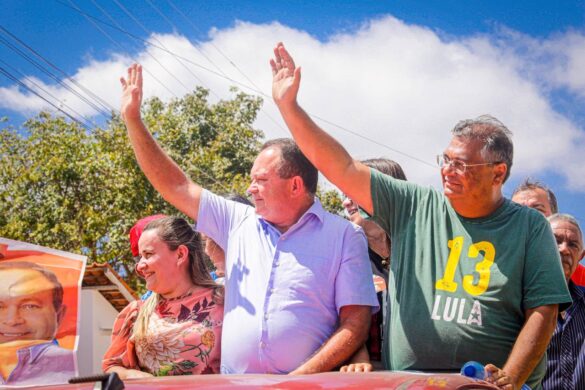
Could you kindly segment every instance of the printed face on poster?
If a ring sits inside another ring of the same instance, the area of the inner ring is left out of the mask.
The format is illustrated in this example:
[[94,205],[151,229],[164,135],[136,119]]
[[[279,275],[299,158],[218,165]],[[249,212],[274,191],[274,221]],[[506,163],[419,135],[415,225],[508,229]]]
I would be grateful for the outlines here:
[[17,241],[0,238],[0,385],[43,385],[57,383],[66,383],[69,378],[77,375],[76,351],[78,342],[78,311],[81,283],[87,257]]

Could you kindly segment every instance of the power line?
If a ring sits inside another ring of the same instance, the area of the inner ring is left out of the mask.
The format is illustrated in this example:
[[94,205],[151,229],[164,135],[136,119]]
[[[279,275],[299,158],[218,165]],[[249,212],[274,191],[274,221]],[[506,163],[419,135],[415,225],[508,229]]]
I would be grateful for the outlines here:
[[52,68],[56,70],[60,73],[67,79],[87,94],[89,95],[107,110],[113,110],[115,109],[98,96],[72,78],[65,72],[60,68],[55,65],[23,41],[2,26],[0,26],[0,29],[10,36],[19,43]]
[[[88,130],[92,129],[92,125],[88,126],[63,109],[42,96],[9,72],[0,65],[0,73],[7,77],[10,80],[16,83],[47,103],[48,104],[57,110],[61,112],[73,121]],[[217,180],[209,174],[198,167],[194,167],[199,173],[223,189],[224,191],[228,192],[231,190],[221,182]],[[0,60],[0,62],[4,63],[4,61]]]
[[[156,48],[165,52],[176,58],[184,61],[202,69],[221,78],[223,78],[239,86],[262,96],[267,97],[271,100],[271,97],[257,88],[245,84],[237,80],[227,76],[223,73],[219,73],[207,67],[171,51],[164,47],[157,45],[134,34],[133,34],[117,25],[113,25],[85,12],[78,8],[69,5],[60,0],[54,0],[57,2],[69,8],[73,9],[77,12],[85,16],[116,30],[123,33],[136,40],[144,43],[149,46]],[[267,112],[262,112],[267,116],[279,127],[286,132],[286,130],[272,117]],[[169,74],[176,79],[177,78],[167,70]],[[160,62],[153,57],[161,66]],[[212,90],[211,92],[215,94]]]
[[[134,21],[137,25],[141,27],[144,32],[148,35],[150,35],[150,31],[131,13],[117,0],[113,0],[124,13]],[[171,76],[171,77],[185,88],[188,93],[193,89],[184,84],[184,82],[177,77],[171,72],[167,71]],[[151,38],[156,41],[166,52],[170,51],[154,36]],[[193,76],[202,84],[201,80],[197,76],[192,73]],[[173,56],[174,59],[178,61],[181,65],[186,66],[180,62],[177,58]],[[155,47],[157,46],[152,46]]]
[[90,120],[82,114],[81,114],[71,107],[38,84],[18,70],[13,67],[9,64],[0,59],[0,63],[4,64],[8,68],[13,72],[16,72],[21,77],[26,80],[33,85],[38,89],[44,92],[44,93],[60,103],[61,106],[65,107],[78,116],[84,119],[85,123],[90,124],[90,128],[92,124]]
[[[115,40],[96,23],[84,13],[84,17],[99,31],[104,35],[113,43],[119,48],[123,51],[126,51],[124,47],[120,43]],[[169,88],[164,83],[145,67],[143,67],[144,71],[173,96],[178,99],[178,96]],[[98,4],[93,0],[91,0],[94,5],[107,17],[113,22],[117,24],[117,22]],[[75,3],[71,0],[69,0],[73,6],[80,10]],[[151,53],[147,52],[152,58],[156,61],[156,59]],[[133,58],[134,62],[138,62],[137,60]],[[159,63],[161,66],[163,65]]]
[[328,120],[319,116],[311,114],[311,116],[321,121],[330,125],[338,128],[346,132],[370,142],[391,151],[411,159],[433,168],[437,168],[437,165],[421,159],[417,157],[401,151],[381,143],[373,139],[358,133]]
[[100,19],[81,10],[73,7],[65,3],[61,0],[53,0],[71,9],[96,21],[120,32],[136,40],[144,43],[149,46],[156,48],[204,70],[219,77],[223,78],[237,85],[264,96],[268,96],[268,95],[239,81],[224,75],[198,63],[153,43],[134,34],[122,28],[113,25]]
[[83,127],[89,129],[86,125],[76,118],[44,97],[32,89],[9,72],[7,70],[0,66],[0,72],[6,77],[32,93],[36,96],[44,101],[51,106],[57,110],[61,112],[73,121]]
[[[259,95],[267,98],[271,101],[272,97],[258,89],[245,84],[230,77],[226,76],[196,62],[170,51],[151,42],[145,40],[121,28],[115,27],[104,21],[91,15],[87,14],[87,16],[101,23],[109,26],[135,39],[166,52],[206,71],[217,76],[225,79],[237,85],[254,92]],[[348,129],[331,121],[308,112],[308,114],[341,130],[347,132],[374,144],[414,160],[430,167],[435,167],[435,165],[410,154],[403,152],[358,133]],[[70,8],[67,4],[65,4],[60,0],[54,0]],[[75,10],[78,12],[83,13],[83,11]]]
[[[259,91],[262,89],[256,85],[253,80],[250,79],[230,58],[216,45],[211,41],[210,42],[211,46],[215,48],[218,53],[231,65],[253,86]],[[172,8],[181,15],[194,30],[201,34],[201,31],[197,27],[171,0],[166,0]],[[223,72],[222,72],[220,68],[208,59],[223,75],[227,78],[227,75]]]
[[[92,3],[105,15],[113,22],[120,31],[126,32],[115,20],[110,14],[92,0]],[[83,13],[85,17],[95,26],[98,30],[103,31],[94,21],[77,6],[76,6],[72,0],[68,1],[75,7],[76,11]],[[151,33],[137,20],[123,7],[118,3],[117,3],[120,8],[129,16],[133,18],[136,23],[140,25],[147,34]],[[171,27],[175,28],[171,21],[154,6],[155,11],[171,24]],[[271,120],[281,127],[283,131],[287,131],[283,127],[276,122],[271,116],[264,112]],[[167,48],[163,46],[164,50],[171,54],[175,58],[179,57]],[[184,63],[179,61],[191,74],[199,80],[196,75],[193,74],[189,68],[185,67]],[[217,134],[220,132],[214,126],[209,128]],[[149,41],[144,41],[146,44],[156,47],[156,45],[152,45]],[[213,90],[209,89],[215,96],[219,99],[219,97]],[[103,33],[112,40],[106,32]],[[121,46],[115,42],[119,47]],[[161,42],[157,40],[157,42]],[[150,74],[150,72],[146,72]],[[260,112],[262,113],[262,109]]]
[[5,38],[0,37],[0,42],[22,57],[42,72],[54,80],[70,92],[86,103],[89,106],[95,110],[99,113],[108,117],[111,115],[104,111],[99,107],[82,95],[77,91],[56,76],[51,72],[44,67],[21,50],[9,42]]
[[[218,70],[224,77],[228,77],[226,73],[206,54],[204,50],[197,45],[194,46],[206,60]],[[181,10],[176,7],[172,2],[168,1],[171,6],[188,22],[196,32],[201,33],[200,31]],[[177,31],[179,31],[170,20],[166,17],[164,17],[171,26]],[[150,3],[152,1],[146,0]]]
[[[230,190],[222,183],[201,169],[195,167],[195,170],[226,191]],[[113,0],[123,12],[136,22],[147,34],[151,33],[120,3],[116,0]],[[175,76],[150,53],[148,54],[169,74],[189,91],[191,90]],[[116,21],[105,9],[101,7],[92,0],[92,3],[117,26],[122,30],[123,30]],[[99,30],[103,32],[103,30],[96,25],[88,16],[84,14],[87,19]],[[77,11],[82,12],[80,8],[76,6],[73,0],[68,1],[75,7]],[[209,128],[217,134],[219,134],[219,130],[211,126]],[[189,69],[185,67],[194,77],[202,83],[200,79],[195,75]],[[154,38],[159,44],[163,45],[158,39]],[[103,33],[108,37],[110,36],[106,33]],[[171,52],[166,48],[165,46],[166,51]],[[184,64],[179,61],[184,67]],[[178,57],[172,56],[176,59]],[[176,96],[172,91],[170,92]],[[148,73],[152,75],[149,71]]]
[[[255,84],[253,80],[246,75],[222,50],[221,51],[217,45],[215,45],[211,40],[210,43],[223,57],[230,64],[253,86],[260,92],[261,88]],[[184,18],[187,22],[196,32],[201,33],[201,32],[197,27],[171,0],[167,0],[170,6]],[[286,134],[288,133],[281,123],[276,120],[272,115],[265,111],[261,107],[260,112],[263,114],[274,124],[279,128]],[[224,78],[228,78],[227,74],[221,70],[221,68],[217,65],[208,57],[204,54],[203,50],[200,50],[198,46],[194,45],[200,52],[224,77]],[[171,25],[174,29],[172,22],[168,21]],[[147,2],[151,3],[151,1],[147,0]],[[169,19],[165,17],[166,21]]]
[[[172,56],[193,76],[197,80],[198,80],[201,85],[206,85],[194,72],[175,56]],[[147,0],[147,3],[164,19],[174,27],[174,26],[166,16],[156,7],[155,7],[153,3]],[[151,32],[145,27],[135,18],[129,14],[129,16],[133,18],[137,24],[139,24],[148,35]],[[153,35],[153,39],[166,49],[167,49],[165,45]],[[219,96],[211,88],[207,88],[216,96],[219,100]],[[119,2],[116,0],[112,0],[117,3]]]

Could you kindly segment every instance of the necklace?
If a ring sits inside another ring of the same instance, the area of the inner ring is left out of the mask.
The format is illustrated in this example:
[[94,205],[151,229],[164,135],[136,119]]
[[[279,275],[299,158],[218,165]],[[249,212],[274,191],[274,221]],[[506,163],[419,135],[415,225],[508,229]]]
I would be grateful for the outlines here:
[[192,291],[191,288],[188,292],[182,295],[175,297],[170,298],[166,298],[161,296],[162,299],[168,302],[175,301],[183,299],[192,295]]

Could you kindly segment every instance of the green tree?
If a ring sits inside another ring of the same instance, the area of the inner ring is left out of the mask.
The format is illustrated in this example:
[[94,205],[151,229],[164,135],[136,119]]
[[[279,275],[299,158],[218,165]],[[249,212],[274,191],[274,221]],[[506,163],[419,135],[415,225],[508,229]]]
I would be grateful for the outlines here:
[[324,208],[328,211],[339,216],[343,216],[343,210],[342,199],[339,192],[337,190],[333,189],[328,190],[324,190],[320,188],[317,195],[319,198]]
[[[127,235],[130,228],[139,218],[156,213],[178,214],[178,211],[164,201],[148,182],[138,167],[127,139],[125,127],[118,116],[114,114],[105,128],[86,129],[76,124],[44,112],[24,123],[20,130],[9,127],[0,130],[0,236],[87,255],[90,261],[108,262],[118,269],[124,268],[131,284],[136,285],[132,272],[133,266]],[[223,193],[230,192],[243,193],[249,181],[248,175],[264,134],[251,126],[261,106],[261,99],[234,91],[232,99],[209,104],[207,90],[199,88],[192,93],[166,104],[155,98],[145,102],[143,110],[144,121],[161,145],[192,179],[214,192]]]

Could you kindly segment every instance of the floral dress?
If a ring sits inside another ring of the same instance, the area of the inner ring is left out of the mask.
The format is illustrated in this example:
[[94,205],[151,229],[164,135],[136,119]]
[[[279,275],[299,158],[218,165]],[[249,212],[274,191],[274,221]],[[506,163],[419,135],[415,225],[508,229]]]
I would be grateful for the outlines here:
[[202,289],[184,297],[168,300],[161,298],[154,312],[151,316],[145,336],[137,340],[131,333],[140,309],[145,301],[135,301],[129,304],[118,316],[114,324],[112,342],[103,359],[102,366],[104,371],[114,366],[145,371],[156,376],[206,374],[219,373],[221,328],[223,320],[223,306],[216,303],[213,298],[213,289]]

